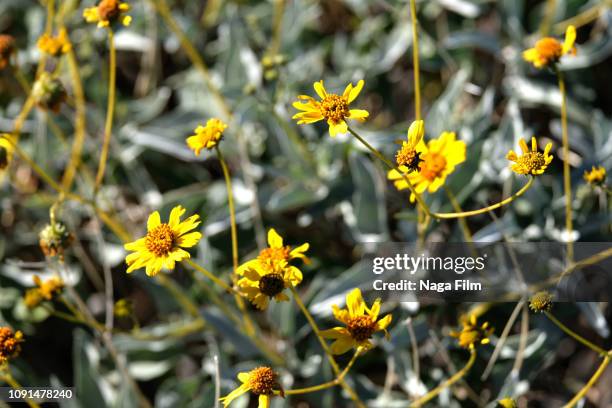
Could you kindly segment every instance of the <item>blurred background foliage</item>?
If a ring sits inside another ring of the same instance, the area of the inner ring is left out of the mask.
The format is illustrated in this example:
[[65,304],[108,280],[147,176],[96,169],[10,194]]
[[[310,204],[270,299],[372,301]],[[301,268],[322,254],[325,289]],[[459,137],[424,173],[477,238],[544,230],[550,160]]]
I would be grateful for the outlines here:
[[[289,0],[285,2],[236,0],[167,1],[174,19],[209,66],[211,78],[237,117],[220,146],[230,164],[236,197],[241,261],[250,258],[264,242],[264,229],[275,227],[290,245],[310,241],[313,263],[304,268],[303,297],[323,328],[332,326],[330,304],[342,302],[344,293],[354,287],[370,288],[371,272],[361,259],[374,242],[416,240],[416,212],[405,191],[399,193],[386,181],[384,168],[350,137],[330,138],[324,125],[299,127],[290,119],[297,94],[312,94],[312,83],[324,78],[327,88],[341,91],[348,82],[365,79],[366,85],[355,106],[369,110],[371,119],[357,127],[364,137],[391,158],[414,115],[409,4],[403,0]],[[467,144],[467,159],[446,182],[464,209],[480,208],[516,190],[523,182],[511,174],[504,154],[532,134],[552,142],[555,158],[561,155],[560,97],[554,73],[535,70],[521,60],[521,51],[534,43],[545,21],[546,1],[504,0],[418,1],[422,88],[427,138],[437,137],[442,130],[455,131]],[[116,215],[133,235],[142,235],[149,212],[158,208],[164,217],[176,203],[203,217],[203,238],[195,252],[197,261],[228,280],[232,267],[226,192],[219,163],[213,155],[194,156],[183,141],[199,123],[224,111],[174,34],[148,1],[133,1],[131,27],[118,30],[118,100],[106,182],[99,195],[100,206]],[[205,327],[177,336],[190,320],[165,288],[139,271],[127,277],[121,241],[95,219],[90,208],[68,200],[59,212],[78,239],[65,260],[74,283],[97,319],[104,320],[103,264],[112,267],[114,298],[133,301],[135,318],[146,339],[131,335],[132,320],[118,318],[114,324],[124,332],[112,337],[117,349],[128,357],[128,369],[157,407],[213,407],[217,363],[223,393],[235,386],[235,373],[269,362],[211,301],[212,293],[200,278],[181,266],[170,276],[186,295],[198,303]],[[62,407],[137,406],[135,395],[121,377],[101,342],[89,329],[53,317],[43,308],[27,311],[20,299],[35,273],[45,276],[52,273],[38,247],[38,232],[46,225],[54,194],[24,161],[16,160],[0,190],[0,319],[24,331],[27,339],[22,356],[12,364],[17,378],[25,385],[74,384],[79,399]],[[581,241],[610,241],[610,208],[605,196],[583,184],[582,172],[596,165],[612,168],[612,35],[612,14],[606,1],[556,0],[550,15],[550,32],[559,38],[570,20],[578,26],[578,55],[561,63],[568,84],[570,141],[576,236]],[[359,359],[349,379],[363,399],[378,407],[406,407],[410,397],[431,388],[467,358],[447,333],[470,304],[414,304],[384,305],[395,313],[390,339]],[[524,364],[519,373],[512,371],[521,334],[517,323],[489,377],[480,378],[492,350],[485,348],[465,382],[443,393],[434,405],[453,407],[491,405],[499,396],[522,395],[534,406],[551,407],[568,400],[595,370],[596,356],[569,339],[542,317],[530,320]],[[556,160],[524,196],[494,214],[467,219],[474,241],[563,241],[564,211],[561,160]],[[67,26],[75,48],[87,99],[87,139],[75,190],[89,198],[92,193],[87,171],[93,175],[100,151],[107,96],[108,52],[105,31],[84,23],[81,14],[93,2],[66,0]],[[261,337],[283,356],[277,366],[287,387],[319,384],[333,376],[305,319],[292,303],[281,303],[262,313],[251,311],[262,328]],[[68,162],[75,113],[69,102],[56,116],[34,111],[26,121],[20,146],[57,180]],[[40,56],[35,42],[44,30],[45,7],[34,0],[1,0],[0,30],[17,38],[19,68],[31,82]],[[608,305],[563,304],[557,312],[585,336],[610,345],[608,323],[612,314]],[[9,132],[26,96],[8,68],[0,72],[0,130]],[[349,407],[339,388],[287,400],[275,399],[273,406]],[[458,222],[434,222],[427,231],[428,241],[463,241]],[[606,373],[584,406],[610,406],[612,373]],[[491,305],[486,314],[499,335],[515,305]],[[420,374],[416,376],[405,319],[411,317],[420,353]],[[442,189],[426,198],[433,210],[453,211]],[[67,66],[61,66],[60,77],[72,95]],[[281,30],[275,35],[274,15],[282,10]],[[51,116],[60,133],[49,127]]]

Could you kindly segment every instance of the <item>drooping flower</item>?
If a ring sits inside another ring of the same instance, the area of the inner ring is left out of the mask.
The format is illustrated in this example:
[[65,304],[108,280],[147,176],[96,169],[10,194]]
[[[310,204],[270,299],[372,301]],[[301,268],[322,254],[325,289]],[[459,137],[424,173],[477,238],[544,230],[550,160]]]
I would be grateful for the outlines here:
[[575,42],[576,36],[576,30],[574,26],[571,25],[566,28],[565,39],[563,43],[556,39],[551,37],[545,37],[537,41],[534,47],[526,50],[523,53],[524,60],[533,64],[536,68],[540,68],[552,65],[557,63],[563,55],[569,54],[574,55],[576,54]]
[[0,34],[0,69],[4,69],[5,67],[9,65],[11,56],[15,53],[15,40],[13,36],[5,34]]
[[279,396],[284,397],[283,389],[278,380],[278,374],[269,367],[264,366],[253,369],[249,372],[242,372],[237,375],[242,384],[226,396],[220,399],[223,404],[224,408],[229,406],[232,401],[249,391],[258,397],[258,408],[269,408],[271,399],[275,396]]
[[61,105],[67,98],[67,94],[65,89],[60,80],[52,77],[49,73],[43,72],[35,82],[32,88],[32,94],[34,101],[39,108],[43,110],[52,110],[55,114],[59,112]]
[[20,344],[24,341],[23,339],[23,335],[21,331],[14,331],[8,327],[0,327],[0,366],[1,366],[7,363],[9,359],[17,357],[21,350]]
[[323,337],[336,340],[331,344],[331,350],[333,354],[342,354],[353,348],[360,348],[363,350],[369,350],[373,345],[370,340],[375,332],[383,331],[388,338],[387,328],[392,320],[392,315],[388,314],[384,317],[378,320],[381,303],[381,299],[376,299],[372,306],[368,307],[364,301],[360,289],[356,288],[346,295],[346,309],[341,309],[336,305],[332,306],[333,315],[339,321],[345,325],[345,327],[337,327],[320,332]]
[[327,93],[322,80],[314,83],[314,89],[321,100],[317,101],[313,97],[305,95],[299,95],[297,101],[292,105],[301,112],[296,113],[292,118],[298,120],[297,124],[309,124],[322,120],[326,120],[329,127],[329,132],[332,137],[339,133],[346,133],[348,130],[347,119],[354,119],[360,121],[365,121],[370,114],[365,110],[357,109],[350,109],[349,106],[357,97],[361,91],[364,85],[364,81],[360,80],[355,87],[351,83],[347,85],[342,95]]
[[[466,145],[464,141],[456,140],[455,132],[444,132],[436,139],[432,139],[426,145],[422,138],[416,148],[420,155],[420,161],[418,171],[412,171],[406,166],[400,166],[399,169],[408,178],[418,194],[422,193],[426,190],[431,193],[435,192],[445,183],[447,176],[453,172],[456,166],[466,160]],[[396,188],[400,190],[408,188],[408,186],[402,175],[396,170],[390,170],[387,175],[388,179],[393,180]],[[414,202],[416,197],[411,193],[410,201]]]
[[68,228],[65,223],[59,220],[55,220],[46,226],[39,234],[39,245],[45,256],[52,257],[58,256],[63,257],[65,250],[69,248],[75,238]]
[[14,148],[11,142],[13,139],[10,134],[0,134],[0,181],[2,180],[6,171],[10,165],[12,161],[13,154]]
[[282,292],[287,288],[297,286],[302,280],[303,276],[301,271],[295,266],[290,263],[294,259],[302,259],[305,263],[310,262],[305,253],[310,246],[307,242],[295,248],[284,244],[283,239],[273,228],[268,231],[268,241],[269,247],[262,250],[257,258],[250,260],[238,267],[236,273],[242,277],[237,283],[240,290],[257,308],[262,310],[267,308],[269,301],[273,298],[277,301],[289,301],[288,296]]
[[199,125],[194,131],[195,134],[187,138],[186,142],[189,148],[192,149],[197,157],[202,149],[206,149],[211,150],[220,142],[223,137],[223,131],[229,126],[217,118],[213,118],[208,120],[205,126]]
[[543,153],[538,151],[538,146],[536,138],[532,136],[531,143],[531,152],[529,149],[526,142],[522,139],[518,140],[522,153],[520,156],[511,149],[505,158],[516,163],[511,165],[511,168],[515,173],[523,175],[538,175],[543,174],[547,167],[551,162],[553,158],[549,153],[552,147],[552,142],[546,145]]
[[155,276],[163,267],[172,271],[175,267],[175,263],[190,258],[190,254],[182,248],[190,248],[196,245],[202,237],[201,232],[190,232],[200,224],[199,215],[193,215],[181,222],[180,217],[187,211],[180,205],[172,209],[168,223],[161,223],[160,214],[156,211],[151,214],[148,219],[146,236],[135,241],[124,245],[125,249],[134,252],[126,256],[127,269],[128,273],[144,267],[148,276]]
[[545,291],[539,291],[532,296],[529,303],[529,307],[536,313],[541,313],[547,311],[551,311],[552,307],[553,296],[549,292]]
[[96,7],[86,8],[83,12],[83,16],[88,23],[97,23],[97,26],[103,28],[108,27],[115,22],[119,22],[125,26],[129,26],[132,20],[131,16],[125,14],[130,10],[130,6],[127,2],[123,2],[119,0],[101,0]]
[[583,176],[585,181],[589,184],[596,186],[600,186],[604,184],[606,180],[607,174],[605,168],[601,166],[594,167],[594,165],[590,171],[585,171]]
[[493,328],[489,327],[488,321],[478,326],[476,314],[472,314],[468,317],[464,317],[461,319],[462,327],[461,331],[451,331],[450,335],[458,339],[459,346],[468,349],[473,349],[478,345],[484,345],[490,343],[489,337],[493,334]]
[[65,28],[61,28],[57,36],[52,36],[46,33],[39,37],[37,42],[37,46],[40,51],[48,54],[54,56],[61,54],[65,54],[71,50],[72,46],[70,42]]
[[409,172],[415,171],[419,171],[419,165],[422,160],[420,157],[421,152],[417,151],[417,147],[423,138],[424,132],[424,122],[421,120],[417,120],[412,123],[407,132],[407,140],[403,141],[401,147],[397,152],[395,157],[398,166],[407,168]]

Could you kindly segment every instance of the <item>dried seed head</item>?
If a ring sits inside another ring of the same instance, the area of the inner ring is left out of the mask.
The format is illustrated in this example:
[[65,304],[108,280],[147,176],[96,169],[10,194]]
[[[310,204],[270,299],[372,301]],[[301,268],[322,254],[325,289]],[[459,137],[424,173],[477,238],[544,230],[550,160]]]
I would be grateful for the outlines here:
[[74,238],[72,234],[68,230],[67,226],[61,221],[56,221],[51,224],[49,224],[39,233],[39,244],[44,254],[49,257],[59,256],[62,257],[65,250],[69,248]]

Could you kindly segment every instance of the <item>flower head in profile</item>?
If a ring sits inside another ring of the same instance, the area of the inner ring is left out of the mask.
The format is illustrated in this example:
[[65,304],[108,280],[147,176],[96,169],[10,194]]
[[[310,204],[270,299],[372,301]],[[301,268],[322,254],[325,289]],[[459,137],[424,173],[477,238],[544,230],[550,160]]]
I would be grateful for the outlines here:
[[39,37],[37,42],[37,46],[40,51],[53,56],[56,56],[60,54],[64,54],[70,51],[72,47],[68,37],[67,32],[65,28],[61,28],[57,36],[52,36],[46,33]]
[[399,167],[405,167],[410,172],[419,170],[419,166],[422,160],[420,157],[421,152],[417,151],[417,147],[423,138],[424,132],[424,122],[421,120],[417,120],[412,123],[408,130],[407,136],[407,140],[403,141],[401,147],[396,154],[396,162]]
[[551,162],[553,158],[549,153],[552,147],[552,142],[546,145],[543,153],[538,151],[538,146],[536,138],[532,136],[531,143],[531,151],[524,140],[520,139],[519,143],[522,153],[520,156],[512,150],[509,151],[506,157],[508,160],[516,162],[510,166],[515,173],[523,175],[539,175],[544,173],[547,167]]
[[205,126],[199,125],[194,131],[195,134],[187,138],[186,142],[189,148],[197,155],[199,155],[202,149],[212,150],[222,139],[224,130],[229,126],[217,118],[213,118],[208,120]]
[[0,134],[0,180],[2,180],[6,171],[11,164],[13,155],[14,149],[13,145],[11,141],[13,140],[11,134]]
[[15,40],[13,36],[5,34],[0,34],[0,69],[2,69],[9,65],[11,56],[15,53],[16,48],[15,47]]
[[21,331],[14,331],[8,327],[0,327],[0,366],[1,366],[7,363],[9,359],[17,357],[21,350],[20,344],[24,341],[23,339],[23,335]]
[[129,26],[132,20],[131,16],[125,14],[130,10],[130,6],[128,3],[117,0],[101,0],[96,7],[86,8],[83,12],[83,16],[88,23],[97,23],[97,27],[105,28],[116,22],[120,22],[123,26]]
[[516,402],[513,398],[507,397],[497,401],[498,405],[503,408],[517,408],[518,406]]
[[321,99],[319,102],[312,97],[305,95],[298,96],[298,101],[294,102],[293,106],[301,112],[296,113],[292,118],[298,120],[297,124],[309,124],[322,120],[326,120],[329,127],[329,132],[332,137],[339,133],[346,133],[348,130],[347,119],[354,119],[360,121],[365,121],[370,114],[365,110],[357,109],[350,109],[349,106],[357,97],[361,91],[364,85],[364,81],[360,80],[355,87],[351,83],[347,85],[342,95],[327,93],[322,80],[314,83],[314,90]]
[[175,267],[175,263],[190,258],[190,254],[183,249],[193,247],[198,243],[202,236],[201,232],[191,232],[200,224],[199,215],[193,215],[183,221],[179,218],[187,211],[180,205],[172,209],[168,223],[162,223],[159,212],[155,211],[148,218],[146,236],[130,243],[125,244],[125,249],[134,252],[126,256],[127,269],[128,273],[144,267],[148,276],[155,276],[163,267],[172,271]]
[[62,258],[66,249],[68,249],[74,240],[74,235],[69,230],[65,223],[59,220],[55,220],[45,226],[39,234],[39,245],[45,256],[52,257],[58,256]]
[[[414,150],[419,152],[419,158],[418,171],[413,171],[405,165],[399,167],[399,170],[408,178],[418,194],[422,193],[426,190],[431,193],[435,192],[445,183],[447,176],[452,173],[457,165],[465,161],[466,157],[466,145],[464,141],[456,140],[455,132],[444,132],[436,139],[431,140],[426,144],[421,138]],[[393,180],[398,191],[409,187],[402,176],[397,170],[390,170],[387,175],[388,179]],[[410,201],[414,203],[415,195],[411,193]]]
[[564,54],[576,55],[575,41],[576,37],[576,30],[574,26],[570,25],[567,29],[565,35],[565,39],[563,43],[556,39],[551,37],[545,37],[537,41],[534,47],[526,50],[523,53],[523,59],[528,62],[532,63],[537,68],[543,68],[557,63]]
[[490,342],[489,338],[493,332],[493,328],[490,327],[488,322],[478,325],[476,314],[472,314],[462,318],[461,321],[463,328],[459,331],[451,331],[450,335],[458,339],[459,346],[468,349],[473,349],[478,345],[484,345]]
[[594,167],[594,165],[590,171],[585,171],[583,176],[585,181],[589,184],[595,186],[600,186],[604,184],[606,180],[607,174],[605,168],[601,166]]
[[376,299],[372,306],[368,307],[363,299],[360,289],[354,288],[346,297],[346,309],[340,309],[337,305],[333,305],[332,309],[334,317],[339,321],[344,324],[344,327],[337,327],[320,332],[323,337],[336,340],[331,344],[331,350],[333,354],[342,354],[353,348],[368,350],[373,346],[370,340],[375,332],[383,331],[388,338],[387,328],[392,320],[392,315],[388,314],[379,320],[379,315],[381,304],[381,299]]
[[233,400],[248,392],[250,392],[258,397],[258,408],[269,408],[271,399],[275,396],[279,396],[284,397],[284,392],[278,380],[278,375],[270,367],[262,366],[254,369],[248,372],[242,372],[238,374],[238,378],[242,384],[226,396],[220,399],[223,404],[224,408],[229,406]]
[[32,96],[37,106],[41,109],[46,111],[49,110],[55,113],[59,112],[62,103],[66,101],[67,95],[65,88],[59,79],[52,77],[48,72],[43,72],[35,82],[32,88]]
[[552,309],[553,297],[548,291],[539,291],[532,296],[530,300],[529,305],[530,309],[537,313],[547,312]]
[[283,292],[287,288],[297,286],[302,280],[303,276],[301,271],[289,262],[300,258],[308,264],[309,260],[304,253],[310,248],[307,242],[295,248],[284,244],[283,239],[273,228],[268,231],[268,248],[263,249],[255,259],[250,260],[238,267],[236,273],[242,277],[237,283],[240,290],[257,308],[263,310],[267,308],[269,301],[273,298],[277,301],[289,301],[288,296]]

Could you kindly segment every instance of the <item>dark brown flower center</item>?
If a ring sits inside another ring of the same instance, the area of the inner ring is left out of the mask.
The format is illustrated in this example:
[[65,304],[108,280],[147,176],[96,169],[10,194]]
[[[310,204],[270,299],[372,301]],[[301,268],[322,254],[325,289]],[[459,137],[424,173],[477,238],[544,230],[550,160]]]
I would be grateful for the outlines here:
[[347,100],[341,96],[334,94],[328,94],[323,100],[320,105],[322,114],[326,119],[336,123],[341,121],[345,119],[349,114],[349,110]]
[[145,241],[145,246],[149,251],[159,257],[167,255],[172,249],[174,247],[175,239],[174,233],[168,224],[161,224],[146,234]]
[[376,329],[376,323],[370,316],[364,315],[351,318],[347,324],[347,328],[352,338],[359,342],[361,342],[371,338]]
[[259,288],[262,293],[270,297],[273,297],[282,292],[284,288],[284,281],[282,275],[278,273],[270,273],[260,278],[259,284]]
[[275,389],[279,388],[277,377],[276,373],[269,367],[259,367],[249,372],[249,378],[247,384],[252,393],[256,395],[273,395]]
[[407,145],[404,145],[396,154],[396,161],[399,166],[406,166],[411,171],[415,171],[419,170],[419,164],[423,161],[420,157],[421,153],[416,151],[414,148]]

